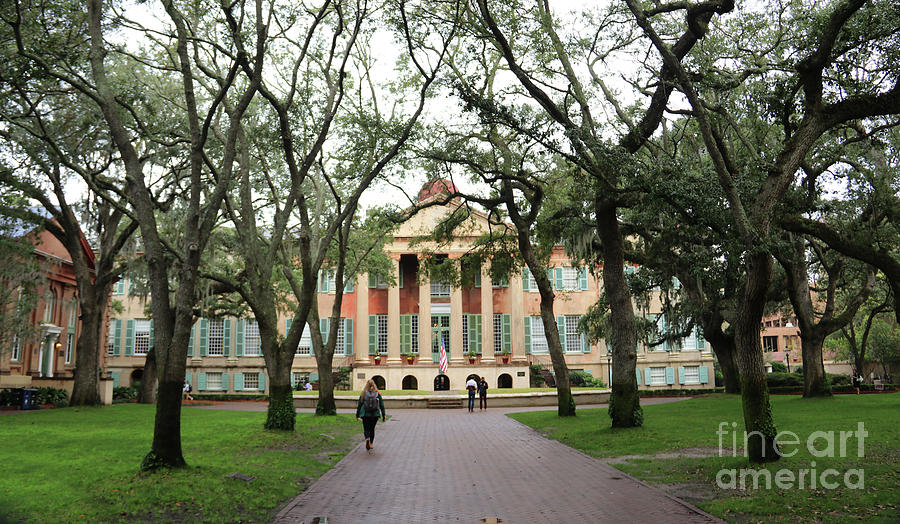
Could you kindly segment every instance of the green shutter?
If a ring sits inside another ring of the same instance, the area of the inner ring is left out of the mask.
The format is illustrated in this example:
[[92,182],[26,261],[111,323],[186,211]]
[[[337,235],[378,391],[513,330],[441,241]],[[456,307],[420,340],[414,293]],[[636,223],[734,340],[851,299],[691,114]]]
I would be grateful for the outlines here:
[[523,291],[530,291],[530,279],[531,273],[529,268],[525,267],[522,271]]
[[202,372],[198,372],[198,381],[197,387],[198,391],[206,390],[207,386],[207,380],[206,373]]
[[411,352],[412,342],[412,334],[411,330],[412,324],[412,315],[400,315],[400,346],[401,354],[407,354]]
[[222,373],[222,390],[227,392],[230,388],[229,387],[229,375],[226,373]]
[[258,386],[260,391],[265,391],[266,385],[266,377],[265,373],[261,372],[259,373],[258,382],[259,386]]
[[502,314],[501,318],[502,330],[502,344],[501,351],[511,352],[511,322],[509,314]]
[[192,373],[188,371],[185,376],[185,380],[188,384],[193,385],[193,382],[192,377],[193,379]]
[[369,331],[369,355],[375,355],[377,351],[377,315],[369,315],[368,329]]
[[125,356],[132,356],[133,354],[134,341],[135,323],[135,319],[128,319],[126,322],[126,324],[125,353],[124,351]]
[[344,350],[345,356],[352,356],[353,354],[354,341],[353,334],[353,318],[344,318]]
[[581,339],[582,351],[584,353],[590,353],[591,351],[590,347],[590,343],[586,334],[585,333],[581,333],[580,335]]
[[483,317],[480,313],[476,315],[473,315],[475,319],[476,329],[477,332],[476,337],[476,350],[478,354],[482,354],[483,348],[482,346],[483,334],[482,328],[483,324]]
[[649,384],[650,386],[652,381],[651,378],[651,370],[648,366],[648,368],[645,368],[644,372],[645,378],[645,384],[649,386]]
[[552,289],[556,289],[553,268],[547,268],[546,273],[547,278],[550,284]]
[[121,353],[121,347],[122,325],[122,319],[115,319],[114,337],[113,348],[113,352],[114,356],[119,356]]
[[[205,318],[200,319],[200,347],[199,349],[201,358],[208,355],[208,343],[209,321]],[[205,383],[205,376],[204,378],[204,385]]]
[[666,384],[669,385],[674,385],[675,381],[675,372],[674,368],[670,367],[666,367],[665,370]]
[[481,274],[480,269],[474,276],[474,287],[476,288],[480,288],[481,286]]
[[344,293],[353,293],[354,291],[354,279],[351,277],[345,281],[344,288]]
[[223,354],[226,358],[230,355],[231,341],[231,336],[233,320],[231,319],[225,319],[223,323],[224,323],[223,336]]
[[682,365],[677,368],[678,370],[678,384],[684,385],[685,381],[685,369]]
[[148,349],[154,347],[154,322],[151,318],[149,325],[149,326]]
[[565,316],[557,316],[556,319],[559,337],[561,349],[564,354],[567,351],[566,338],[566,333]]
[[699,379],[701,384],[707,384],[709,381],[709,376],[708,367],[704,366],[700,366],[699,369]]
[[113,380],[113,382],[114,388],[119,386],[120,376],[120,372],[111,372],[110,374]]
[[583,291],[588,289],[588,273],[587,268],[578,268],[578,289]]
[[323,340],[323,344],[326,344],[328,340],[328,335],[330,327],[330,317],[320,318],[320,330]]
[[509,279],[508,275],[505,275],[501,278],[500,283],[500,287],[504,288],[508,288],[509,286]]
[[318,272],[318,293],[328,293],[328,285],[326,281],[327,276],[325,275],[324,271],[320,269]]
[[696,350],[701,350],[699,351],[705,350],[705,340],[702,333],[700,328],[695,326],[694,334],[695,342],[695,346]]
[[[641,385],[641,370],[638,368],[635,369],[636,373],[636,381],[637,385]],[[611,378],[610,379],[610,387],[612,382]],[[610,370],[610,377],[611,377],[611,368]]]
[[194,348],[196,337],[196,324],[191,326],[190,340],[187,352],[187,356],[192,357],[193,355]]
[[244,336],[246,319],[237,319],[236,336],[236,343],[235,356],[239,357],[243,356],[244,351]]
[[371,288],[377,288],[377,284],[378,280],[376,275],[369,273],[368,276],[368,287]]
[[236,373],[234,377],[234,389],[237,393],[237,391],[242,391],[244,382],[243,377],[244,379],[244,374],[242,373]]
[[556,289],[562,290],[564,288],[563,267],[556,267],[555,269]]
[[526,354],[531,354],[532,350],[531,331],[531,321],[532,317],[524,317],[525,321],[524,323],[525,345]]
[[401,267],[398,267],[398,286],[399,288],[403,288],[404,282],[403,272]]

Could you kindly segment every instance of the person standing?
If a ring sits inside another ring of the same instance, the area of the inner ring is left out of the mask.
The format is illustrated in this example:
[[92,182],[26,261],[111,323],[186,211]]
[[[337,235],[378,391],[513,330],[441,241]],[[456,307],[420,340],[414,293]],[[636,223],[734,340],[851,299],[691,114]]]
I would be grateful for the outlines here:
[[482,376],[479,381],[478,385],[479,405],[481,411],[487,408],[487,393],[488,385],[484,377]]
[[380,413],[383,423],[386,418],[383,398],[373,380],[369,379],[360,395],[357,407],[356,418],[362,420],[367,451],[371,454],[371,450],[374,448],[375,428]]
[[478,385],[474,378],[470,376],[466,383],[466,388],[468,391],[468,410],[471,414],[474,410],[474,403],[475,395]]
[[191,395],[192,388],[189,382],[185,381],[183,388],[183,399],[186,400],[193,400],[193,397]]

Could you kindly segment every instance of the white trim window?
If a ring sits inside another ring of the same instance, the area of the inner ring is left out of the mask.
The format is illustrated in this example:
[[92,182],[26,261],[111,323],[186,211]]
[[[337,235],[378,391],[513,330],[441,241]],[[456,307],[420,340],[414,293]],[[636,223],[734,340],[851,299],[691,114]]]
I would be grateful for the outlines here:
[[223,390],[223,372],[207,372],[206,375],[207,385],[206,390]]
[[259,378],[259,372],[248,373],[246,371],[243,375],[243,389],[260,389],[259,386],[260,383]]
[[53,319],[56,298],[54,293],[52,291],[48,291],[48,292],[45,296],[45,300],[43,316],[43,321],[48,324],[52,323]]
[[388,315],[376,315],[376,330],[376,349],[378,354],[385,355],[388,353]]
[[71,364],[72,362],[74,346],[75,336],[73,333],[68,333],[67,336],[66,341],[65,360],[65,364]]
[[527,272],[528,278],[528,291],[533,292],[538,292],[538,286],[534,277],[534,274],[530,271]]
[[531,316],[531,352],[540,354],[549,352],[549,346],[546,337],[543,322],[541,316]]
[[13,335],[13,339],[11,357],[11,361],[19,361],[21,358],[21,351],[22,347],[20,335],[17,333]]
[[573,267],[562,267],[563,285],[563,290],[570,291],[574,291],[579,289],[578,282],[579,278],[577,269]]
[[146,319],[136,319],[134,325],[134,355],[146,355],[149,350],[150,330],[150,320]]
[[310,331],[308,325],[305,325],[296,351],[296,355],[305,356],[310,356],[312,353],[311,349],[312,347]]
[[650,385],[666,385],[666,367],[651,367]]
[[345,337],[344,328],[345,322],[345,318],[341,317],[338,320],[338,327],[336,336],[336,340],[334,352],[335,356],[346,356]]
[[116,338],[115,320],[110,319],[109,324],[107,340],[106,345],[107,355],[112,355],[114,354]]
[[432,282],[431,285],[430,297],[450,297],[451,291],[451,286],[448,284]]
[[224,319],[219,318],[217,319],[209,319],[208,324],[208,337],[207,356],[224,356]]
[[495,353],[502,353],[503,349],[503,345],[502,320],[502,314],[493,314],[493,347]]
[[699,366],[684,366],[684,384],[700,384]]
[[299,382],[302,385],[309,381],[310,373],[308,372],[292,372],[291,376],[292,378],[292,384],[295,388]]
[[411,348],[410,350],[412,354],[419,354],[419,314],[415,314],[411,316]]
[[468,319],[468,315],[464,314],[462,317],[462,349],[463,353],[467,353],[469,348],[469,340]]
[[261,345],[258,322],[255,320],[246,319],[244,327],[244,339],[243,356],[261,356]]
[[568,353],[582,353],[582,344],[581,335],[578,331],[578,323],[581,317],[577,315],[572,316],[565,316],[565,336],[566,344],[565,351]]

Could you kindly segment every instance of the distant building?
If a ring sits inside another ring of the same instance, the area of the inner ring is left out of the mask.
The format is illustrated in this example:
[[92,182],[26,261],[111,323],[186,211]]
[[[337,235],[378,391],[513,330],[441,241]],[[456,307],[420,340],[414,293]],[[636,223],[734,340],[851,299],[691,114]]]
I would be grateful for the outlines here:
[[[23,238],[33,242],[35,246],[34,255],[43,269],[45,280],[38,292],[40,299],[29,315],[29,320],[38,334],[30,340],[17,337],[3,342],[9,346],[0,355],[0,388],[19,387],[54,387],[67,389],[71,392],[74,373],[76,344],[82,328],[79,316],[76,282],[71,257],[66,248],[51,233],[41,230],[23,232]],[[82,238],[81,246],[92,265],[95,255],[86,240]]]
[[[540,300],[535,283],[527,269],[492,283],[486,266],[470,286],[458,287],[431,281],[419,272],[419,263],[426,250],[457,264],[478,236],[487,231],[487,218],[476,213],[463,230],[468,231],[446,247],[427,243],[411,244],[411,240],[430,233],[442,217],[460,204],[452,203],[426,209],[398,228],[384,250],[392,262],[395,285],[363,274],[345,286],[333,368],[351,368],[351,389],[360,389],[369,378],[385,389],[461,389],[470,373],[486,377],[491,388],[529,387],[529,364],[540,364],[552,369],[539,311]],[[188,350],[186,379],[198,393],[262,394],[267,391],[267,377],[256,322],[251,318],[203,318],[194,325]],[[561,248],[555,249],[550,260],[550,273],[556,293],[555,312],[569,370],[583,370],[609,383],[610,360],[605,343],[591,344],[577,330],[578,320],[599,297],[600,283],[586,269],[574,267]],[[649,349],[642,345],[638,351],[636,378],[641,389],[708,388],[714,387],[714,356],[703,338],[696,333],[675,344]],[[144,316],[144,300],[130,295],[124,280],[111,297],[122,301],[126,310],[109,321],[106,366],[117,385],[130,385],[141,377],[146,352],[153,343],[153,322]],[[293,384],[319,380],[307,327],[296,351],[292,379]],[[330,316],[335,290],[333,276],[325,271],[319,277],[318,305],[320,316]],[[438,372],[440,344],[444,345],[450,364],[445,376]],[[420,193],[422,199],[435,197],[445,186],[428,185]],[[331,318],[321,318],[320,329],[326,335]],[[648,315],[660,313],[660,303],[654,300]],[[282,334],[289,328],[291,319],[279,320]]]

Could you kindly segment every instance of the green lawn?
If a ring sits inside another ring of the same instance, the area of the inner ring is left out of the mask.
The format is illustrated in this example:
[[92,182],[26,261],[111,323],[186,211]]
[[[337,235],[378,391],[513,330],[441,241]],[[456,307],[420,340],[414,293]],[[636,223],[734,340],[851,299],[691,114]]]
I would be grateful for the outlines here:
[[[506,388],[502,389],[494,388],[488,390],[488,395],[516,393],[527,393],[534,392],[555,393],[557,388]],[[430,395],[435,393],[434,391],[420,390],[385,390],[380,392],[385,396],[406,395]],[[335,397],[358,397],[360,393],[359,391],[334,391]],[[295,391],[293,396],[318,396],[318,391]],[[602,388],[573,387],[572,391],[592,391]],[[460,394],[465,394],[467,390],[463,389],[456,392]]]
[[[101,408],[68,408],[0,416],[0,522],[21,521],[41,523],[64,522],[267,522],[282,503],[301,492],[347,453],[362,429],[350,416],[324,417],[298,413],[295,433],[268,432],[262,429],[267,413],[183,409],[182,442],[187,468],[147,475],[138,472],[142,457],[150,450],[155,406],[124,404]],[[252,483],[225,477],[232,472],[257,477]]]
[[[900,522],[900,394],[879,395],[840,395],[830,399],[805,400],[798,396],[772,396],[773,412],[778,432],[791,431],[799,437],[800,445],[784,445],[784,451],[798,450],[795,456],[762,466],[752,466],[754,470],[767,469],[771,477],[771,488],[767,489],[762,476],[758,488],[754,489],[752,477],[739,470],[751,468],[742,454],[743,423],[739,396],[715,395],[674,403],[644,406],[645,427],[630,429],[610,429],[606,410],[580,410],[575,418],[559,418],[552,412],[532,412],[515,414],[511,416],[553,438],[594,456],[609,460],[619,469],[686,499],[709,512],[731,522],[846,522],[850,520],[865,520],[871,522]],[[826,450],[828,433],[834,431],[835,455],[840,455],[841,431],[857,431],[859,422],[863,422],[866,432],[863,457],[857,457],[858,440],[853,434],[846,437],[846,457],[815,457],[807,449],[807,441],[815,431],[827,432],[814,441],[815,449]],[[737,422],[738,436],[737,457],[732,456],[732,432],[721,435],[724,457],[718,457],[720,423],[726,423],[723,430],[732,428],[730,422]],[[809,486],[810,472],[804,473],[805,487],[799,488],[800,471],[815,468],[817,483],[815,490]],[[860,477],[851,470],[863,470],[864,489],[853,489],[845,484],[844,475],[850,473],[849,485],[859,485]],[[785,471],[780,488],[775,482],[777,472],[783,469],[793,472],[794,481],[789,482]],[[821,486],[821,474],[830,468],[838,472],[825,475],[826,482],[839,484],[833,490]],[[662,456],[677,453],[693,455],[693,459]],[[727,485],[733,478],[736,490]],[[642,455],[626,459],[614,457]],[[717,486],[717,475],[724,489]]]

